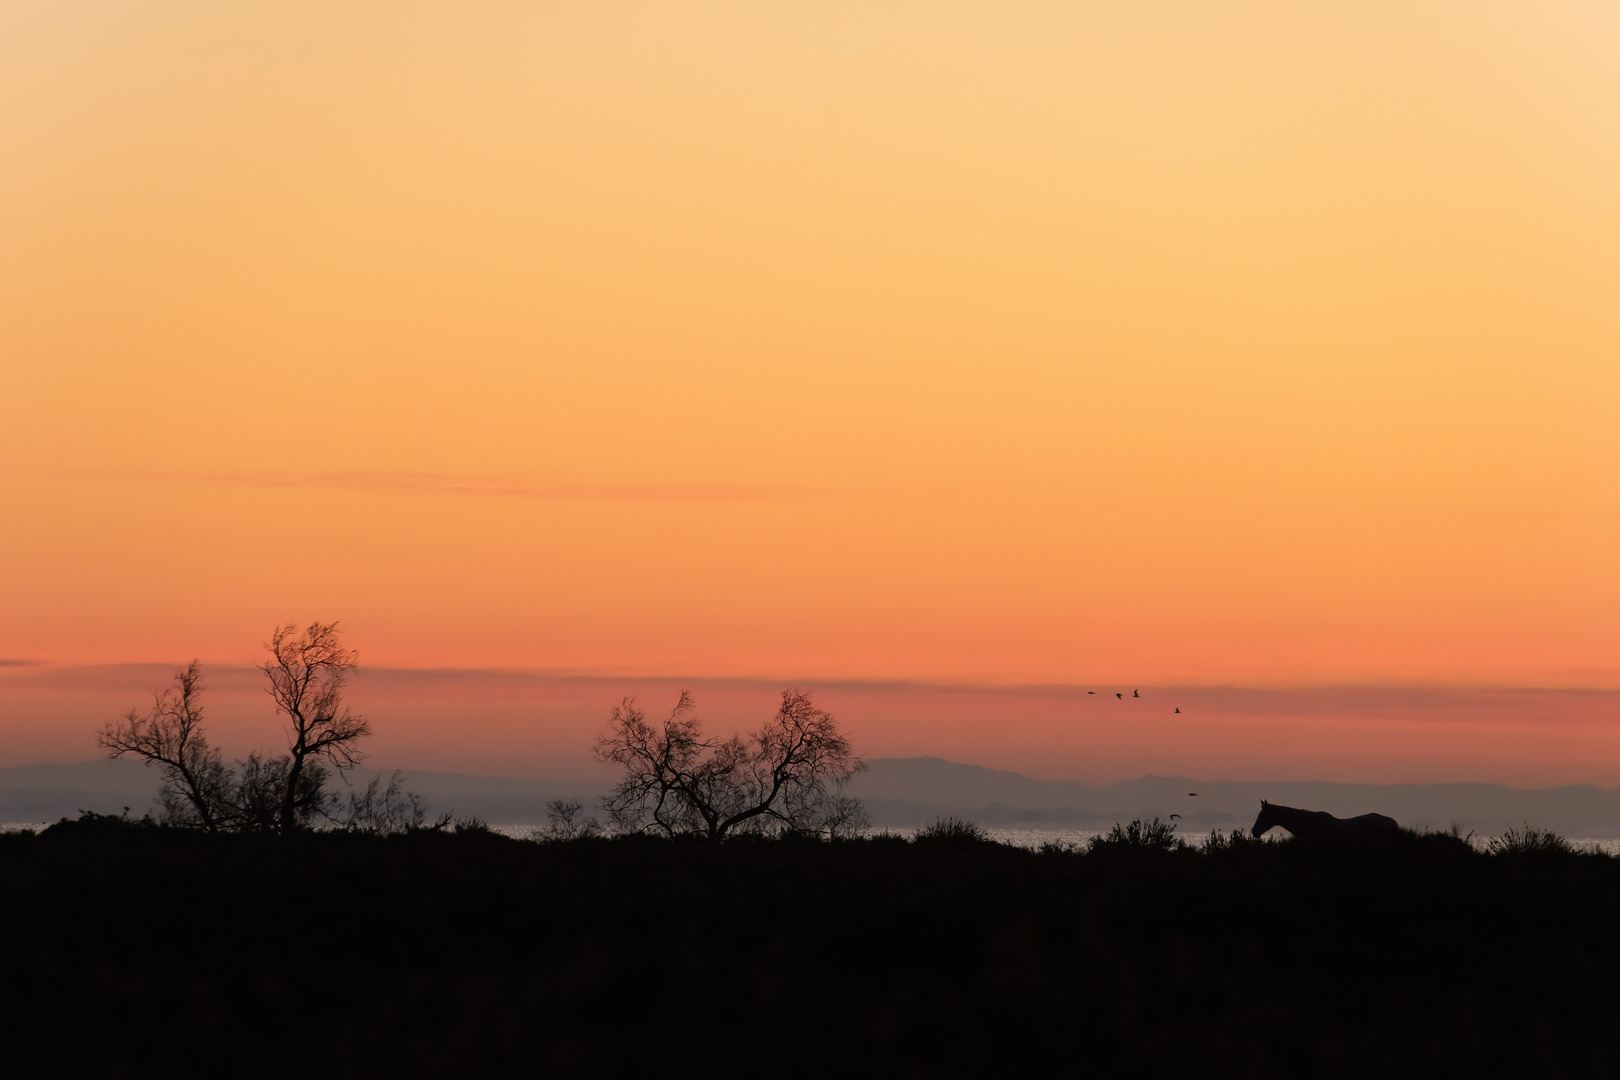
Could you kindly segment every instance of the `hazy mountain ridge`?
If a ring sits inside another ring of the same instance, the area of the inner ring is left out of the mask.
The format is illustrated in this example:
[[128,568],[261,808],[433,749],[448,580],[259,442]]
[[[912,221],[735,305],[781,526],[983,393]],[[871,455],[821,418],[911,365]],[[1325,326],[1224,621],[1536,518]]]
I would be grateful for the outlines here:
[[[874,760],[850,785],[879,827],[909,827],[948,813],[997,826],[1105,828],[1116,822],[1178,813],[1185,832],[1252,824],[1262,798],[1346,816],[1374,811],[1389,814],[1408,827],[1494,833],[1527,823],[1581,838],[1620,836],[1620,790],[1583,785],[1524,791],[1483,783],[1369,785],[1305,781],[1206,781],[1150,776],[1109,785],[1037,780],[1019,774],[927,757]],[[0,768],[0,821],[47,821],[87,811],[140,814],[150,808],[158,785],[158,773],[132,761],[96,761]],[[407,787],[425,796],[430,812],[482,817],[496,826],[544,822],[546,802],[555,798],[576,798],[590,807],[608,786],[586,781],[500,778],[405,770]],[[379,770],[356,770],[350,780],[361,789]]]
[[1409,827],[1497,833],[1526,822],[1574,836],[1620,836],[1620,791],[1580,785],[1521,792],[1499,784],[1469,783],[1375,785],[1306,781],[1209,781],[1149,776],[1110,785],[1035,780],[1018,774],[930,758],[876,759],[851,787],[865,801],[877,825],[912,825],[946,812],[996,825],[1105,827],[1119,821],[1180,813],[1184,829],[1251,825],[1262,799],[1348,816],[1370,812],[1386,813]]

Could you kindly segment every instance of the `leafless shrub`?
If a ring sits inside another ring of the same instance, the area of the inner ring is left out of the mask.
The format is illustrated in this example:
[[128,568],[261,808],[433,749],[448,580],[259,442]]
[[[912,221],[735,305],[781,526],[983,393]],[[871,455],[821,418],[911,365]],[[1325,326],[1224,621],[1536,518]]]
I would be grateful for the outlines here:
[[843,783],[834,784],[833,790],[827,793],[820,820],[828,838],[835,840],[857,839],[865,835],[871,827],[871,819],[860,799],[843,793]]
[[563,841],[601,836],[603,830],[595,817],[581,818],[584,808],[578,800],[558,798],[547,801],[546,808],[547,824],[541,834],[543,839]]
[[395,835],[422,828],[426,817],[425,803],[421,796],[405,789],[403,773],[396,769],[384,787],[381,775],[372,778],[362,793],[350,793],[347,810],[339,825],[346,830],[374,835]]
[[313,828],[332,821],[339,805],[337,796],[325,790],[330,773],[321,762],[309,762],[294,776],[290,756],[266,757],[255,750],[237,764],[239,778],[232,792],[232,814],[234,827],[242,831],[287,832]]

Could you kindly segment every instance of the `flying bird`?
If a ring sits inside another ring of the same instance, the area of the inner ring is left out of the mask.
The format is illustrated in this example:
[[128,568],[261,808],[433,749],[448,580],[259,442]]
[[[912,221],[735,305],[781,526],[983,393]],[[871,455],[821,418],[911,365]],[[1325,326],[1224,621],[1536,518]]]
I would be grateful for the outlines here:
[[1173,711],[1177,714],[1178,714],[1182,711],[1178,707]]
[[1140,698],[1139,690],[1133,690],[1133,698]]
[[1178,819],[1182,816],[1176,813],[1172,813],[1169,815],[1170,819]]
[[1088,691],[1086,692],[1090,695],[1094,695],[1096,693],[1093,691]]
[[1189,793],[1189,797],[1197,797],[1198,793]]
[[1116,698],[1120,699],[1121,701],[1123,698],[1123,694],[1121,693],[1116,693]]

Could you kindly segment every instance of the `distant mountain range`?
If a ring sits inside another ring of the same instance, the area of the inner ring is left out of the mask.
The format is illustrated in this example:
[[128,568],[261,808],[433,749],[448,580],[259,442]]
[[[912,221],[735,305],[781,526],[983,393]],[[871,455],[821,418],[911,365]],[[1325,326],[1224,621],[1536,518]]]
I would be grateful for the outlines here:
[[[1149,776],[1106,786],[1042,781],[1007,772],[926,757],[874,760],[852,785],[878,827],[912,827],[947,814],[1001,827],[1102,829],[1118,822],[1179,814],[1184,833],[1251,825],[1262,799],[1346,816],[1374,811],[1390,815],[1408,827],[1497,833],[1526,823],[1574,837],[1620,837],[1620,790],[1573,786],[1531,791],[1474,783],[1369,785],[1298,781],[1203,781]],[[0,768],[0,822],[44,822],[88,811],[142,814],[153,804],[157,774],[134,761],[98,760],[75,764]],[[589,782],[479,777],[447,773],[407,772],[406,785],[424,796],[432,812],[482,817],[496,826],[543,823],[546,801],[564,796],[592,805],[606,786]],[[362,787],[377,771],[359,769],[353,781]]]
[[1445,829],[1454,824],[1461,830],[1493,835],[1527,823],[1575,837],[1620,837],[1620,791],[1581,785],[1523,792],[1494,784],[1470,783],[1371,785],[1302,781],[1208,781],[1148,776],[1107,786],[1035,780],[1018,774],[930,758],[875,760],[853,785],[877,825],[908,826],[948,813],[1000,827],[1063,827],[1104,829],[1118,822],[1179,814],[1183,833],[1251,826],[1263,800],[1348,816],[1370,812],[1384,813],[1415,829]]

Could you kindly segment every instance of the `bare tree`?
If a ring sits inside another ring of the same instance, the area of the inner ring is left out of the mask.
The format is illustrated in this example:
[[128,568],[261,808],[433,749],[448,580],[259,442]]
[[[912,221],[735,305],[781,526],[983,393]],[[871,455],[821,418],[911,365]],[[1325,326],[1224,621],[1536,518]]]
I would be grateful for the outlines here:
[[620,829],[655,830],[669,835],[694,834],[717,840],[737,831],[791,831],[833,835],[850,830],[852,821],[864,819],[857,803],[842,794],[842,784],[864,766],[830,714],[815,707],[809,693],[784,689],[777,714],[756,732],[722,741],[704,740],[691,695],[684,690],[668,718],[656,730],[629,697],[610,711],[609,728],[593,748],[597,760],[621,766],[624,777],[602,803]]
[[144,715],[135,709],[116,721],[109,722],[97,736],[98,744],[113,757],[130,755],[159,766],[162,777],[158,796],[166,822],[215,832],[234,826],[234,772],[222,763],[220,752],[207,744],[201,699],[203,680],[198,660],[174,674],[174,687],[155,691],[153,705]]
[[211,831],[269,831],[287,833],[328,823],[369,831],[389,831],[420,826],[423,808],[420,797],[402,788],[399,774],[382,790],[375,781],[358,800],[351,797],[347,819],[339,820],[340,798],[326,789],[334,770],[341,774],[361,761],[357,741],[370,733],[369,723],[343,706],[342,693],[348,675],[356,669],[356,654],[340,645],[338,624],[312,623],[301,634],[294,625],[276,628],[267,647],[272,659],[259,666],[269,680],[269,693],[288,722],[288,754],[273,757],[254,751],[228,768],[207,741],[201,701],[203,680],[197,660],[175,674],[173,687],[154,692],[154,705],[145,713],[133,710],[98,733],[98,743],[114,757],[132,755],[160,767],[163,779],[158,796],[166,823]]
[[259,666],[269,680],[268,692],[288,722],[288,755],[280,787],[281,803],[276,816],[276,829],[289,834],[305,822],[299,819],[309,806],[307,776],[317,769],[325,779],[324,763],[341,772],[359,764],[363,756],[355,744],[371,733],[368,721],[350,712],[341,699],[347,676],[357,668],[357,653],[341,646],[338,623],[310,623],[301,633],[291,624],[277,628],[266,647],[272,658]]

